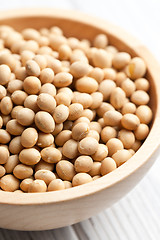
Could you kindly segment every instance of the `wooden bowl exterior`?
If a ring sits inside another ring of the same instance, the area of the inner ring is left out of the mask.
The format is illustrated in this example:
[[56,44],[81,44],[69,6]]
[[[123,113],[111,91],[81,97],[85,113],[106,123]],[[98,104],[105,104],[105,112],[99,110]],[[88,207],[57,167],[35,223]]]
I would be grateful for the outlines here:
[[90,40],[99,33],[107,33],[110,43],[122,51],[124,50],[128,52],[133,56],[139,56],[143,58],[147,64],[148,70],[147,76],[150,80],[151,88],[150,92],[151,98],[150,103],[154,113],[154,119],[150,133],[143,145],[129,161],[111,173],[91,183],[66,190],[44,193],[23,194],[4,192],[0,191],[0,227],[4,228],[20,230],[43,230],[61,227],[81,221],[97,213],[105,208],[110,206],[122,197],[134,187],[142,178],[157,158],[160,140],[160,67],[150,52],[135,39],[119,28],[104,21],[75,12],[70,11],[45,9],[30,9],[26,10],[17,10],[5,12],[0,14],[0,24],[11,25],[19,31],[26,27],[32,27],[38,29],[42,27],[49,27],[56,25],[62,28],[66,36],[74,36],[81,39],[86,38]]

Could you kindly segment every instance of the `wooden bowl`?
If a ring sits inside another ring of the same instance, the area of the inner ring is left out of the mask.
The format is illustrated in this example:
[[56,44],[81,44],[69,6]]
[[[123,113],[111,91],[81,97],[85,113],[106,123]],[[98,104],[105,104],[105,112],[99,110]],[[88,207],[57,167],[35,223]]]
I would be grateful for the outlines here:
[[43,230],[61,227],[81,221],[88,218],[102,210],[110,206],[117,201],[133,188],[142,178],[154,162],[157,156],[160,142],[160,67],[149,51],[135,39],[119,28],[114,26],[107,22],[75,12],[70,11],[47,9],[30,9],[26,10],[17,10],[5,12],[0,14],[0,24],[6,24],[11,26],[18,30],[28,27],[38,28],[49,27],[56,25],[62,28],[67,37],[73,36],[80,39],[85,38],[92,40],[96,34],[105,33],[109,38],[110,43],[122,51],[126,51],[133,56],[139,56],[144,59],[148,67],[147,76],[150,82],[151,87],[150,92],[151,99],[150,104],[154,113],[154,117],[151,130],[148,137],[140,148],[133,157],[124,164],[114,171],[93,182],[73,188],[54,192],[40,193],[31,193],[23,194],[4,192],[0,191],[0,227],[4,228],[20,230]]

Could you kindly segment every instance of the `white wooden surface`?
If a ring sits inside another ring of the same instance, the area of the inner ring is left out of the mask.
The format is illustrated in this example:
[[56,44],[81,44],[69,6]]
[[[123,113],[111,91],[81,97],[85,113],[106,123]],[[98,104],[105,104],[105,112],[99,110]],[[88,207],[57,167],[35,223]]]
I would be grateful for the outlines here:
[[[22,232],[0,229],[0,240],[82,240],[156,240],[160,239],[160,176],[160,157],[150,171],[137,187],[124,198],[110,208],[87,220],[69,227],[62,228],[54,230],[39,232]],[[59,8],[79,10],[108,20],[122,27],[140,39],[153,53],[160,62],[160,0],[104,0],[58,0],[29,0],[25,1],[19,0],[0,0],[0,10],[24,7],[45,7],[50,6]]]

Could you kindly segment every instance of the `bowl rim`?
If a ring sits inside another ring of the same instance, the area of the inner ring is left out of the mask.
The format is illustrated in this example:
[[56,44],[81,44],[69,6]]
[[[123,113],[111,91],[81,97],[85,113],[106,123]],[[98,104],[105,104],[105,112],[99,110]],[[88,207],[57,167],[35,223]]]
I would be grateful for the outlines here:
[[[148,70],[153,79],[155,86],[155,92],[157,100],[157,108],[155,114],[155,118],[152,127],[148,136],[138,151],[124,164],[112,172],[90,183],[68,189],[53,192],[37,193],[27,193],[21,194],[17,193],[7,192],[0,191],[0,204],[19,205],[34,205],[51,204],[58,203],[66,201],[74,200],[92,195],[112,186],[122,181],[139,169],[142,165],[146,164],[149,160],[157,151],[160,145],[160,129],[159,125],[160,119],[160,93],[160,77],[159,71],[160,67],[159,64],[147,48],[143,45],[135,38],[123,30],[119,27],[112,24],[106,21],[77,11],[57,9],[51,9],[45,8],[41,9],[33,8],[23,9],[10,10],[1,12],[0,16],[0,20],[16,18],[35,17],[62,18],[67,20],[71,20],[90,25],[108,33],[116,37],[123,42],[130,48],[134,49],[135,54],[143,58],[147,64]],[[141,161],[137,161],[140,157]]]

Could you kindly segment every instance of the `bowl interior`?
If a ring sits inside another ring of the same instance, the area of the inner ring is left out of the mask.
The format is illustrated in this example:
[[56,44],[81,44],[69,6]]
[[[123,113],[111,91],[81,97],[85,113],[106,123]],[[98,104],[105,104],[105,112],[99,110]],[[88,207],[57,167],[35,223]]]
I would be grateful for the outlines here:
[[[104,33],[108,36],[110,44],[117,47],[121,51],[125,51],[131,54],[132,57],[137,56],[143,57],[143,56],[139,55],[136,46],[139,46],[139,42],[137,40],[133,41],[134,39],[124,32],[118,28],[106,23],[99,21],[97,23],[97,19],[87,17],[82,14],[73,14],[72,12],[67,14],[62,11],[49,11],[47,12],[42,10],[37,12],[36,10],[32,11],[25,12],[25,10],[21,12],[17,12],[9,13],[0,17],[0,25],[9,25],[13,27],[19,31],[27,27],[30,27],[38,29],[45,27],[48,28],[54,26],[59,26],[64,32],[67,37],[75,37],[81,39],[85,38],[91,41],[96,35],[100,33]],[[96,181],[101,185],[101,189],[112,185],[126,177],[132,172],[132,168],[126,175],[127,167],[129,165],[130,160],[129,160],[125,170],[125,164],[118,169]],[[150,105],[152,109],[154,114],[154,118],[152,122],[152,127],[154,124],[155,117],[157,114],[158,98],[156,82],[153,75],[149,64],[147,61],[148,70],[146,76],[149,79],[151,87],[150,88],[150,94],[151,98]],[[53,192],[54,198],[52,198],[52,202],[58,200],[62,200],[70,198],[70,196],[74,197],[75,190],[74,189],[64,190],[62,195],[58,192]],[[84,192],[84,194],[89,194],[89,191],[87,185],[92,187],[92,193],[99,190],[95,183],[89,183],[79,187],[79,193],[76,192],[76,196],[82,196]],[[145,150],[142,146],[132,159],[132,163],[134,166],[133,170],[134,172],[138,166],[139,168],[141,164],[136,166],[136,157],[140,156],[140,151],[144,156],[145,160],[147,160],[147,154],[145,157]],[[28,194],[33,196],[28,200],[23,197],[23,203],[32,202],[36,203],[36,199],[35,201],[34,198],[37,194]],[[3,197],[5,193],[0,192],[0,196],[2,196],[1,201],[3,201],[5,197]],[[45,193],[44,202],[47,201],[47,195],[52,193]],[[15,198],[13,196],[8,202],[13,203]],[[19,199],[18,203],[22,202],[22,198],[19,194]],[[43,202],[39,198],[38,202]],[[144,55],[144,60],[146,60],[145,55]],[[148,141],[151,141],[151,136]]]

